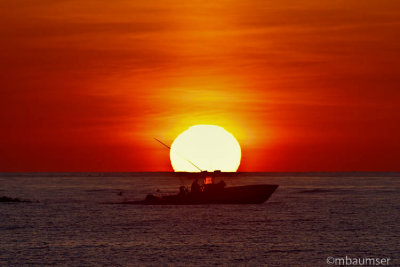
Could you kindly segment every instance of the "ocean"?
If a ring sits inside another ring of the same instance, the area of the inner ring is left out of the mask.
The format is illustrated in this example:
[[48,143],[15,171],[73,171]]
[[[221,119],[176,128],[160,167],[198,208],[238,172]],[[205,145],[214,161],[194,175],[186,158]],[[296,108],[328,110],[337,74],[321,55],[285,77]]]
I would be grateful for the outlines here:
[[0,195],[32,200],[34,203],[0,203],[0,266],[44,266],[49,265],[72,266],[294,266],[332,266],[341,264],[336,259],[388,258],[390,266],[400,266],[400,173],[244,173],[223,178],[228,186],[255,184],[277,184],[281,185],[266,203],[254,205],[140,206],[136,205],[112,205],[103,203],[143,199],[146,194],[158,190],[162,193],[175,193],[182,184],[190,185],[191,179],[167,173],[57,173],[13,174],[1,173],[0,178]]

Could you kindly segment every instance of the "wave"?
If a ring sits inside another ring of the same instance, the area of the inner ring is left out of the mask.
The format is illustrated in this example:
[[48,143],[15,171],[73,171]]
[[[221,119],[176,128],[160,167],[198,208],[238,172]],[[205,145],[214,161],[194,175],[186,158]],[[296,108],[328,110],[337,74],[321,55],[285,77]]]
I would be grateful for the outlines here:
[[302,190],[297,193],[301,193],[310,194],[319,193],[326,193],[333,192],[333,190],[325,189],[320,189],[318,188],[316,189]]

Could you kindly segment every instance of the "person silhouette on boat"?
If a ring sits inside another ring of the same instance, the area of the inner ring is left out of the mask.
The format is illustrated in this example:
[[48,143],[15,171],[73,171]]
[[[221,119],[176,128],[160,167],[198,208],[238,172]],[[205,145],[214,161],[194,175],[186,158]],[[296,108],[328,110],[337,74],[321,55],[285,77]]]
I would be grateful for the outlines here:
[[191,186],[191,193],[193,194],[197,194],[201,192],[201,188],[199,184],[198,183],[198,179],[197,179],[195,180],[194,180]]

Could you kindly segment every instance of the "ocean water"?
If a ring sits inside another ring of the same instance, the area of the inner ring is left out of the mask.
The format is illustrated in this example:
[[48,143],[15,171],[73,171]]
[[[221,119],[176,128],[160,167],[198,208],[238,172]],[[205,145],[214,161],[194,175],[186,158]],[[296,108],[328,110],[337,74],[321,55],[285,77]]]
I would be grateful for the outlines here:
[[174,193],[181,184],[190,184],[191,180],[169,174],[155,173],[105,174],[1,174],[0,179],[0,195],[40,201],[39,203],[0,203],[0,266],[41,266],[46,265],[79,266],[202,266],[328,266],[327,257],[376,258],[390,258],[389,266],[400,266],[400,174],[393,173],[339,174],[244,174],[224,179],[229,186],[249,184],[280,184],[279,188],[265,204],[253,205],[146,206],[102,204],[106,202],[141,199],[148,193],[158,189],[163,193]]

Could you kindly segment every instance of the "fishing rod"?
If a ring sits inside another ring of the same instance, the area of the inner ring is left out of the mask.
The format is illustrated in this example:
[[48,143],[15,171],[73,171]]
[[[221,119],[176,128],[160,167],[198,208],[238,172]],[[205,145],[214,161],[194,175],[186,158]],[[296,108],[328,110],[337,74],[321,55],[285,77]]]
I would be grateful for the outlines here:
[[[183,156],[179,153],[175,151],[174,151],[175,153],[188,162],[193,166],[199,170],[201,172],[203,172],[203,170],[196,165],[191,161]],[[158,139],[157,138],[153,138],[157,141],[170,150],[171,150],[171,147],[167,145]]]

